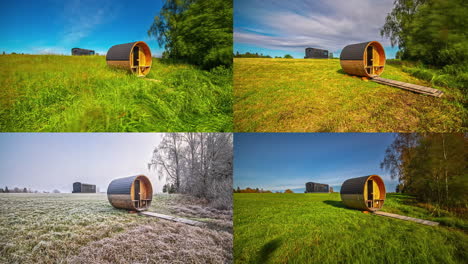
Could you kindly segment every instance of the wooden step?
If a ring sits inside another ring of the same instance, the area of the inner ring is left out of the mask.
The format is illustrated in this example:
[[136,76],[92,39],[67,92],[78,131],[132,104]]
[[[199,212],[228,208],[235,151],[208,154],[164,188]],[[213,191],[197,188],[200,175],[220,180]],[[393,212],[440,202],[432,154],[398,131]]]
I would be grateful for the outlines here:
[[403,220],[411,221],[427,225],[431,226],[435,226],[440,225],[438,224],[440,223],[427,220],[420,219],[401,215],[395,214],[379,211],[374,211],[373,213],[377,215],[378,215],[395,218]]
[[176,222],[180,222],[186,224],[194,226],[204,226],[205,224],[205,223],[188,219],[171,216],[157,213],[151,212],[141,212],[138,214],[146,216],[155,217],[162,219]]
[[412,91],[418,93],[424,94],[436,97],[441,97],[443,94],[443,92],[439,90],[433,88],[402,82],[383,78],[376,76],[378,77],[373,77],[371,80],[378,83],[403,89]]

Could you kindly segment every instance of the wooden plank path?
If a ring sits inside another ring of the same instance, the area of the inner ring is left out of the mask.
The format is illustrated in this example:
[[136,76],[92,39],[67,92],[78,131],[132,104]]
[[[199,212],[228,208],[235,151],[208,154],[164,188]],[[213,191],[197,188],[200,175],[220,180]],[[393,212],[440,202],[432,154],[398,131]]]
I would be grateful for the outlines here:
[[411,221],[427,225],[432,226],[436,226],[440,224],[437,222],[430,221],[416,218],[395,214],[384,212],[378,211],[374,211],[373,213],[378,215],[390,217],[399,219],[404,220]]
[[437,97],[441,97],[443,94],[443,92],[439,90],[433,88],[402,82],[383,78],[379,77],[373,77],[371,80],[378,83],[395,87],[402,89],[409,90],[415,92],[432,96]]
[[197,221],[172,216],[161,214],[152,212],[148,212],[144,211],[146,212],[139,212],[140,215],[148,216],[152,217],[156,217],[162,219],[176,222],[180,222],[186,224],[194,226],[204,226],[205,224],[205,223]]

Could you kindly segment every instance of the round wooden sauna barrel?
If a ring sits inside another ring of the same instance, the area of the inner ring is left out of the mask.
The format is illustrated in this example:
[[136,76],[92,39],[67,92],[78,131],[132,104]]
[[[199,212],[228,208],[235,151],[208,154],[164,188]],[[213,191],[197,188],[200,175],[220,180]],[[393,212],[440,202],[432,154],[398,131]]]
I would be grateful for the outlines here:
[[137,211],[142,211],[148,209],[151,204],[153,189],[150,180],[146,176],[142,175],[137,175],[123,178],[119,178],[112,181],[109,185],[107,190],[107,194],[109,202],[116,208]]
[[371,41],[369,42],[359,43],[346,46],[342,51],[340,57],[340,63],[343,70],[350,75],[354,75],[372,78],[373,77],[381,75],[383,72],[386,60],[384,48],[379,42],[375,41]]
[[348,179],[342,184],[340,193],[343,203],[348,207],[362,210],[371,211],[375,211],[380,210],[383,205],[386,196],[386,192],[384,183],[381,177],[377,175],[370,175],[361,177]]
[[149,46],[145,42],[141,41],[116,45],[111,47],[108,51],[106,57],[107,64],[110,66],[124,69],[136,74],[139,76],[144,76],[148,74],[150,70],[152,63],[152,57],[151,52]]

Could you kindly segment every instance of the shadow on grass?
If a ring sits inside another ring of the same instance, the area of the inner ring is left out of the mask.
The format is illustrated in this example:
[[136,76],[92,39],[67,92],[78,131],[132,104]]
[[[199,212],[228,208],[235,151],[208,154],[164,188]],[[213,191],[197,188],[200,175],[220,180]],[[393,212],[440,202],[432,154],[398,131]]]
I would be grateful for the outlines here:
[[274,251],[281,245],[282,241],[282,239],[278,238],[276,238],[264,244],[259,253],[256,263],[266,263],[271,256]]
[[326,200],[322,202],[324,203],[335,207],[349,209],[345,207],[344,203],[340,201]]
[[340,70],[335,71],[340,74],[347,75],[347,73],[342,69],[338,69]]

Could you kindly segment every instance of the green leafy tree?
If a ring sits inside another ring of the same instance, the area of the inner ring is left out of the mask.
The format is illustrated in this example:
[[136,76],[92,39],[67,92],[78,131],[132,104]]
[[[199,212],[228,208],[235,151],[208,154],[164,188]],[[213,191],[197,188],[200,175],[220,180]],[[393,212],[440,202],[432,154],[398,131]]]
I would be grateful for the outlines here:
[[287,59],[291,59],[294,57],[292,55],[288,54],[287,54],[283,57]]
[[462,65],[465,70],[468,58],[468,41],[466,37],[466,26],[468,23],[468,16],[465,14],[468,7],[468,2],[461,0],[452,0],[448,1],[436,0],[396,0],[392,12],[387,15],[385,24],[381,30],[381,35],[390,38],[392,46],[398,45],[400,49],[402,59],[408,59],[419,60],[427,64],[441,67],[447,65]]
[[210,0],[166,0],[159,14],[154,19],[153,23],[148,31],[148,35],[156,38],[160,46],[165,46],[165,51],[163,57],[183,60],[207,69],[222,65],[229,67],[232,65],[232,35],[233,31],[232,26],[232,1]]
[[468,141],[467,135],[463,134],[437,134],[398,134],[392,144],[387,149],[381,167],[390,172],[391,177],[399,179],[398,191],[416,195],[418,199],[424,202],[432,204],[439,208],[443,207],[449,209],[466,208],[468,201],[468,197],[466,193],[468,186],[468,179],[466,163],[468,157],[466,149]]

